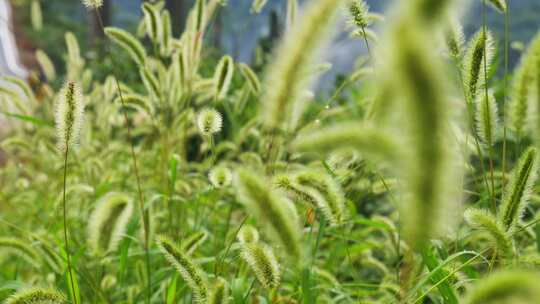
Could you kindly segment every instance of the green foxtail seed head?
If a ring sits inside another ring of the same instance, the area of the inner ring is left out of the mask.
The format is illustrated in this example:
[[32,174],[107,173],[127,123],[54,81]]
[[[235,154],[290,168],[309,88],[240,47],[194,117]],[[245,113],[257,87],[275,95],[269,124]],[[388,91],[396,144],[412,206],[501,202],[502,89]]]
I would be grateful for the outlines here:
[[241,257],[249,266],[255,275],[260,284],[265,288],[270,289],[278,287],[280,282],[280,271],[279,264],[271,248],[265,244],[259,243],[248,243],[242,245],[241,252]]
[[252,243],[257,243],[259,240],[259,234],[256,228],[250,225],[244,225],[240,230],[238,233],[237,238],[239,242],[243,244]]
[[208,288],[204,273],[199,266],[194,263],[188,255],[181,251],[179,247],[171,240],[164,237],[160,237],[157,242],[160,250],[162,252],[169,263],[174,266],[189,287],[192,291],[196,303],[202,304],[207,302],[208,294]]
[[459,303],[467,304],[501,304],[505,303],[520,304],[535,304],[540,302],[540,276],[534,272],[523,270],[507,270],[490,275],[484,279],[479,280],[475,287],[469,292],[464,300]]
[[209,296],[208,303],[209,304],[226,304],[230,302],[229,299],[229,287],[226,280],[222,278],[218,278],[211,291]]
[[239,66],[241,74],[246,80],[251,89],[254,94],[258,94],[261,90],[261,85],[258,77],[256,73],[247,65],[243,63],[242,62]]
[[121,193],[111,192],[102,197],[96,204],[95,210],[91,213],[87,230],[89,247],[97,254],[105,252],[115,251],[118,247],[119,242],[124,235],[133,212],[133,204],[132,200],[128,195]]
[[532,125],[534,132],[537,147],[539,147],[540,137],[540,31],[533,39],[529,48],[528,53],[529,54],[531,63],[534,67],[536,77],[535,78],[533,84],[535,88],[534,90],[535,94],[533,101],[536,111],[535,119],[536,119]]
[[208,136],[220,132],[222,127],[222,116],[219,112],[214,109],[210,108],[205,108],[200,111],[197,116],[196,121],[198,129],[201,135]]
[[218,166],[214,168],[209,172],[209,179],[213,186],[217,188],[221,188],[226,187],[230,185],[232,181],[232,172],[226,167],[222,166]]
[[97,9],[103,6],[103,0],[83,0],[83,4],[89,9]]
[[479,229],[487,233],[491,240],[495,249],[504,257],[509,258],[513,257],[514,253],[512,240],[501,224],[494,215],[487,211],[474,208],[470,208],[465,212],[464,217],[467,223],[474,228]]
[[485,94],[478,94],[476,101],[476,109],[475,113],[476,127],[479,137],[484,144],[488,147],[493,146],[496,139],[496,133],[498,129],[499,124],[498,113],[498,109],[496,101],[493,92],[489,92],[487,98]]
[[62,304],[69,303],[64,295],[57,291],[52,289],[36,288],[31,288],[29,289],[21,290],[16,293],[8,298],[4,303],[7,304]]
[[60,151],[64,152],[68,149],[74,148],[78,143],[83,122],[84,110],[84,105],[83,96],[77,83],[71,81],[66,83],[60,93],[55,105],[55,118],[57,137],[57,146]]
[[140,41],[136,39],[133,35],[126,31],[118,28],[112,27],[106,27],[104,31],[107,36],[114,42],[127,51],[130,56],[135,62],[138,66],[143,66],[145,62],[147,56],[146,51]]
[[493,57],[494,41],[490,32],[486,31],[480,30],[474,36],[469,43],[467,51],[464,60],[463,81],[470,101],[474,101],[479,91],[486,85],[485,80],[486,76],[484,72],[484,63],[488,64],[486,70],[489,72]]
[[48,55],[43,51],[43,50],[40,49],[36,50],[35,55],[37,61],[43,73],[47,79],[48,81],[52,81],[56,79],[56,70],[52,61]]
[[14,238],[10,237],[0,237],[0,251],[3,252],[13,254],[20,257],[26,262],[35,267],[38,268],[40,267],[40,257],[38,253],[30,246],[25,242],[19,239]]
[[509,109],[511,121],[511,126],[519,137],[523,136],[530,118],[531,106],[533,106],[532,99],[534,90],[535,70],[534,71],[535,64],[530,59],[530,49],[522,57],[518,66],[515,71],[510,90],[510,98]]
[[348,6],[350,17],[351,17],[349,22],[353,25],[362,29],[366,28],[370,24],[369,17],[369,6],[362,0],[349,0],[349,6]]
[[512,175],[503,195],[501,207],[498,214],[499,216],[499,220],[507,231],[513,231],[513,230],[519,222],[529,200],[537,178],[538,162],[537,150],[534,148],[528,148],[523,154],[514,169]]
[[303,97],[303,93],[309,87],[311,78],[306,79],[306,73],[313,65],[314,58],[327,39],[327,33],[334,23],[335,15],[343,0],[317,0],[308,2],[302,18],[287,32],[281,45],[277,50],[274,63],[269,67],[264,85],[265,93],[262,99],[263,103],[260,112],[262,122],[267,129],[273,132],[280,130],[291,131],[295,129],[307,100]]
[[160,15],[158,10],[155,5],[153,5],[148,2],[144,2],[142,6],[142,10],[144,14],[144,19],[148,37],[153,41],[157,42],[160,38],[162,30],[162,25]]
[[322,210],[328,214],[326,216],[330,223],[336,225],[341,225],[347,220],[347,216],[344,193],[339,184],[329,175],[323,172],[311,171],[306,171],[296,175],[296,181],[301,185],[314,189],[320,193],[326,202],[326,208]]
[[203,231],[196,232],[192,234],[184,240],[182,242],[181,246],[181,250],[187,254],[190,255],[203,243],[205,242],[208,237],[208,232],[207,232],[203,230]]
[[207,12],[206,5],[206,1],[204,0],[196,0],[195,4],[190,13],[189,19],[190,23],[190,30],[194,32],[195,33],[202,33],[206,24],[207,17],[206,16]]
[[41,31],[43,27],[43,16],[40,1],[38,0],[32,0],[31,5],[31,21],[33,29],[37,31]]
[[465,36],[462,25],[456,20],[452,19],[449,23],[444,33],[444,36],[447,48],[448,53],[451,57],[456,58],[460,58],[463,53],[463,47],[465,44]]
[[161,14],[161,32],[160,39],[161,51],[161,56],[166,57],[170,56],[171,44],[172,35],[172,31],[171,18],[168,9]]
[[340,200],[333,195],[329,194],[326,184],[312,182],[308,172],[305,172],[294,176],[279,175],[274,178],[274,183],[280,188],[284,190],[291,195],[293,199],[304,202],[319,210],[326,221],[332,225],[338,225],[342,223],[343,212],[339,211],[340,207],[336,208],[335,203]]
[[214,91],[214,98],[217,100],[222,99],[225,97],[229,90],[234,72],[234,64],[233,60],[231,56],[224,56],[218,64],[215,72],[213,81],[215,86]]
[[[423,14],[404,16],[396,20],[385,40],[385,49],[388,49],[384,74],[388,77],[386,81],[400,95],[394,104],[403,108],[403,119],[399,120],[404,126],[403,135],[406,139],[398,150],[404,155],[400,157],[398,172],[402,177],[406,201],[402,205],[404,235],[410,246],[417,250],[423,247],[429,239],[452,228],[449,222],[458,216],[449,214],[458,209],[461,198],[461,192],[459,171],[461,162],[459,158],[457,143],[450,139],[449,124],[449,103],[443,63],[438,53],[433,51],[432,45],[436,42],[435,29],[439,24],[429,27],[425,25],[433,20],[419,20],[419,18],[429,18]],[[401,2],[405,6],[412,2],[419,4],[421,0]],[[441,1],[431,1],[431,5],[439,5]],[[425,5],[429,1],[422,1]]]
[[299,218],[295,206],[279,192],[271,190],[269,183],[250,171],[245,169],[240,169],[237,173],[235,183],[238,190],[239,201],[245,205],[248,212],[264,227],[271,239],[279,245],[288,255],[293,261],[298,261],[302,254],[300,243],[301,232]]

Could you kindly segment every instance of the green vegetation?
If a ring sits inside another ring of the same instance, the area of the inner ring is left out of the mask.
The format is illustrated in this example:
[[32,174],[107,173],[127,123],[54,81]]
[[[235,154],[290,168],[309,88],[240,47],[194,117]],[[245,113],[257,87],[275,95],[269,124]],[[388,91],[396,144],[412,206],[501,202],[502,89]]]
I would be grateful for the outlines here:
[[[102,28],[105,66],[95,73],[73,32],[64,33],[66,53],[61,67],[42,50],[36,53],[43,79],[34,86],[8,76],[0,90],[0,110],[13,124],[8,136],[0,141],[8,160],[0,169],[0,301],[7,304],[70,303],[430,303],[535,304],[540,302],[540,198],[537,185],[540,138],[540,33],[528,44],[514,73],[508,69],[510,37],[488,29],[486,13],[493,10],[504,23],[512,12],[503,0],[483,1],[482,24],[467,41],[460,23],[452,18],[460,1],[422,0],[396,1],[388,17],[373,13],[363,0],[313,0],[299,7],[296,0],[286,0],[288,27],[262,72],[227,55],[216,56],[205,38],[226,1],[195,0],[184,32],[176,37],[164,2],[144,2],[137,34],[114,27]],[[330,66],[321,59],[338,27],[338,16],[348,14],[350,37],[370,51],[327,99],[312,92],[312,84]],[[87,0],[80,2],[99,17],[102,1]],[[259,14],[268,1],[253,1],[251,14]],[[33,27],[40,27],[39,8],[33,7]],[[374,24],[383,28],[378,38],[372,29]]]

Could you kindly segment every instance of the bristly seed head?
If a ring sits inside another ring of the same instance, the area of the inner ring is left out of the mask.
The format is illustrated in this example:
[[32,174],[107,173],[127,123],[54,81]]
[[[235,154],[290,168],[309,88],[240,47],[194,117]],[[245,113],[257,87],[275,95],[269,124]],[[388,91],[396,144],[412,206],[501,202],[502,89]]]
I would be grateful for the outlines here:
[[44,303],[53,304],[67,303],[65,296],[56,290],[39,288],[32,288],[28,289],[19,291],[15,294],[8,298],[4,303],[7,304],[17,304],[21,303],[30,304]]
[[222,166],[220,166],[213,168],[209,173],[209,179],[213,186],[217,188],[221,188],[226,187],[230,185],[232,181],[232,175],[231,171],[227,168]]
[[69,148],[74,148],[78,143],[81,128],[83,123],[84,109],[83,97],[79,87],[75,82],[69,81],[61,91],[55,107],[55,117],[57,136],[58,141],[57,145],[60,151],[64,152]]
[[214,134],[220,132],[222,127],[222,117],[220,113],[214,109],[209,108],[205,108],[198,113],[197,120],[197,126],[201,134],[206,136]]
[[365,28],[369,25],[368,14],[369,10],[369,6],[362,0],[351,0],[349,4],[349,12],[351,17],[350,19],[350,23],[360,28]]
[[255,274],[258,280],[263,287],[269,289],[276,288],[280,283],[280,269],[279,264],[273,252],[272,248],[265,244],[259,243],[248,243],[243,245],[241,251],[241,256]]
[[237,237],[238,241],[243,244],[252,243],[257,243],[259,240],[259,234],[256,228],[250,225],[244,225],[239,231]]

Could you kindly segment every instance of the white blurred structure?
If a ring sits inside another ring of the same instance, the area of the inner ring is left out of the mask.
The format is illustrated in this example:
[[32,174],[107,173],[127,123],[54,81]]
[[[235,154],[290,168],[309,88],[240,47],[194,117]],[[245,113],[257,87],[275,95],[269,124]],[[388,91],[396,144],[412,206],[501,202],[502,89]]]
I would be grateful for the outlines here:
[[[19,54],[14,35],[12,30],[13,26],[12,13],[11,6],[8,0],[0,0],[0,85],[5,85],[2,80],[2,76],[14,76],[22,79],[26,79],[28,75],[27,71],[20,63],[19,58]],[[0,113],[0,137],[4,135],[7,131],[7,126],[6,117]],[[9,98],[5,96],[0,96],[0,108],[11,110]]]
[[21,66],[17,47],[12,29],[13,27],[11,12],[12,14],[11,7],[8,0],[0,0],[0,76],[9,75],[16,76],[24,79],[27,77],[28,73],[25,68]]

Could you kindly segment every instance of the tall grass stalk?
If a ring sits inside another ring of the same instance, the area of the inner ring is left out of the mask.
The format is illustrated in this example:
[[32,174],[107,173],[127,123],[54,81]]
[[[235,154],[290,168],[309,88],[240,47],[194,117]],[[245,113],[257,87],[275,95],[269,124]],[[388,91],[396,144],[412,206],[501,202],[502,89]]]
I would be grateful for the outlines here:
[[[150,237],[148,216],[144,208],[144,195],[142,190],[141,181],[138,165],[137,155],[135,151],[135,145],[132,139],[133,139],[131,127],[129,123],[129,119],[126,111],[124,109],[123,114],[124,122],[126,127],[128,140],[130,143],[130,147],[133,169],[136,179],[140,214],[143,225],[144,235],[144,239],[143,248],[145,252],[147,281],[146,304],[150,303],[152,291],[151,290],[152,285],[151,276],[151,261],[149,243],[149,237]],[[125,102],[118,78],[116,76],[116,72],[111,75],[114,79],[117,91],[123,108],[125,108]],[[100,28],[105,36],[105,30],[103,20],[98,7],[96,7],[94,11],[97,17]]]
[[503,129],[503,134],[502,159],[502,182],[504,187],[506,180],[506,175],[507,141],[506,111],[505,113],[508,93],[508,82],[509,60],[510,33],[509,31],[510,13],[510,8],[508,4],[504,13],[504,80],[503,97],[501,113]]
[[[488,147],[489,166],[491,182],[491,198],[492,210],[495,211],[497,207],[496,205],[495,192],[494,164],[493,163],[493,145]],[[484,92],[486,101],[489,100],[488,85],[488,60],[487,56],[488,52],[488,43],[484,43],[484,51],[483,62]],[[482,13],[482,21],[483,25],[482,29],[484,38],[485,36],[487,41],[487,21],[486,15],[487,5],[486,0],[483,0]]]
[[67,211],[66,194],[68,170],[68,157],[70,152],[78,143],[80,131],[83,122],[84,106],[82,99],[83,98],[79,88],[76,83],[69,80],[61,91],[55,106],[55,118],[58,141],[57,145],[59,150],[63,153],[64,164],[63,169],[62,207],[63,211],[63,225],[64,241],[67,263],[67,274],[69,278],[70,287],[72,292],[73,301],[77,304],[77,295],[75,290],[75,286],[72,269],[71,251],[69,245],[69,236],[67,218]]

